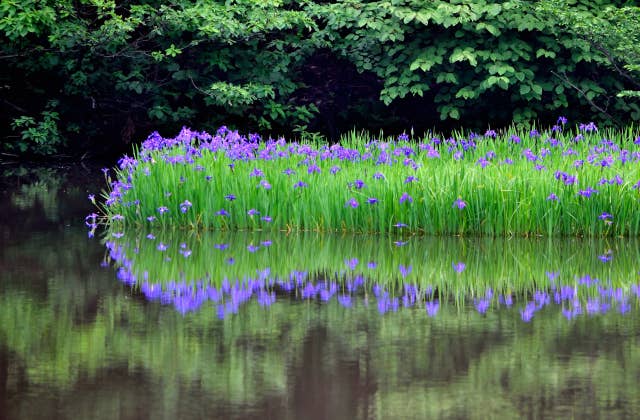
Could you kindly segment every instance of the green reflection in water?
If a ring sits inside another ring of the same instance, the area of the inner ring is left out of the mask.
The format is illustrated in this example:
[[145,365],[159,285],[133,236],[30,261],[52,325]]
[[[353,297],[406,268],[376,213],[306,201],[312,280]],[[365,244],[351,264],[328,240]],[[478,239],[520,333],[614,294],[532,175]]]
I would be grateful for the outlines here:
[[303,271],[327,279],[342,279],[345,275],[362,274],[370,284],[380,284],[391,290],[401,291],[404,283],[437,290],[441,296],[458,301],[470,297],[482,296],[488,288],[501,293],[525,294],[550,286],[549,275],[559,284],[574,285],[585,279],[598,279],[597,285],[626,288],[640,280],[640,242],[636,240],[577,239],[557,240],[527,240],[523,239],[399,237],[377,236],[346,236],[309,234],[235,233],[206,232],[198,234],[181,231],[162,231],[157,233],[138,232],[115,238],[111,232],[104,238],[109,246],[120,251],[128,262],[127,267],[138,281],[165,285],[170,282],[205,280],[208,284],[219,285],[225,277],[231,280],[257,276],[267,268],[270,278],[288,279],[293,271]]
[[[141,403],[146,417],[242,416],[268,413],[278,418],[403,418],[440,416],[485,417],[631,415],[637,411],[640,352],[636,344],[640,320],[637,310],[623,316],[615,312],[568,321],[557,311],[543,307],[531,323],[523,323],[517,310],[496,310],[480,316],[471,305],[444,305],[436,317],[425,317],[424,307],[403,309],[381,317],[375,306],[358,303],[347,309],[333,299],[326,304],[283,297],[267,309],[252,299],[234,316],[219,320],[212,307],[182,315],[169,306],[147,301],[135,290],[119,284],[112,271],[96,269],[103,251],[87,243],[83,232],[73,231],[62,237],[43,236],[3,250],[2,265],[23,261],[16,269],[6,272],[0,294],[0,335],[6,392],[15,397],[6,405],[10,417],[40,417],[53,406],[61,415],[91,418],[136,417]],[[350,270],[343,260],[357,258],[362,268],[368,260],[379,263],[369,280],[401,285],[398,264],[413,264],[409,282],[429,284],[454,292],[473,293],[488,286],[524,292],[549,285],[544,271],[558,269],[565,280],[589,274],[619,285],[637,284],[638,245],[630,241],[588,242],[411,239],[407,245],[397,248],[390,239],[304,236],[182,236],[178,233],[150,240],[141,234],[116,240],[127,248],[135,270],[146,270],[153,279],[194,278],[246,275],[269,265],[273,273],[302,269],[317,273]],[[272,240],[272,245],[252,253],[246,246]],[[596,257],[611,248],[613,259],[605,264]],[[464,260],[466,269],[458,275],[450,263]],[[156,251],[160,240],[172,245],[165,252]],[[221,252],[212,245],[229,242],[229,248]],[[230,256],[237,258],[233,266],[223,262]],[[193,251],[188,258],[179,249]]]

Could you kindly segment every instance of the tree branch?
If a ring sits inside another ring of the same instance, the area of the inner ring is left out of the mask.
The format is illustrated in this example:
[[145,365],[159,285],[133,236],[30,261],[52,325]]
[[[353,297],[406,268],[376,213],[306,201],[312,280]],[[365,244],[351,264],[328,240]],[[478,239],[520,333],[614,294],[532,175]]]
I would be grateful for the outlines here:
[[591,106],[609,118],[614,121],[615,121],[619,126],[621,122],[616,118],[607,112],[606,108],[603,108],[595,103],[595,102],[587,97],[585,92],[579,87],[570,81],[570,79],[564,74],[561,75],[556,72],[552,70],[551,73],[562,81],[581,94]]

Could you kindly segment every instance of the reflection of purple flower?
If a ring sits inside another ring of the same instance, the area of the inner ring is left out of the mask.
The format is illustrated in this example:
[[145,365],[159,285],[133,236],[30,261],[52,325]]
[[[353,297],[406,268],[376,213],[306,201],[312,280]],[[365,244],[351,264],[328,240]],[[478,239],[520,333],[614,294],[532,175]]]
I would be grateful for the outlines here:
[[609,251],[602,255],[597,256],[599,257],[597,258],[604,263],[609,262],[612,260],[612,253]]
[[452,263],[452,267],[457,273],[461,273],[465,270],[466,266],[467,265],[463,262],[459,262],[457,263]]
[[513,302],[513,299],[511,295],[509,294],[505,295],[500,295],[499,297],[499,301],[500,303],[505,305],[508,307],[512,306]]
[[347,267],[352,270],[356,270],[355,269],[359,262],[357,258],[353,258],[351,259],[345,259],[344,262]]
[[490,304],[490,300],[489,299],[483,298],[484,299],[479,299],[474,302],[477,312],[481,314],[485,314],[486,313],[488,309]]
[[341,305],[345,307],[351,307],[352,303],[351,302],[351,296],[349,295],[339,295],[337,299],[340,304]]
[[429,317],[433,317],[438,313],[439,309],[439,302],[437,299],[433,301],[428,301],[425,303],[425,307],[427,314]]
[[520,311],[521,317],[521,319],[525,322],[530,322],[534,315],[536,310],[536,304],[533,302],[529,302],[525,307],[524,309]]
[[403,278],[407,277],[407,275],[411,273],[412,269],[412,267],[410,264],[408,267],[402,266],[404,265],[399,265],[399,270]]

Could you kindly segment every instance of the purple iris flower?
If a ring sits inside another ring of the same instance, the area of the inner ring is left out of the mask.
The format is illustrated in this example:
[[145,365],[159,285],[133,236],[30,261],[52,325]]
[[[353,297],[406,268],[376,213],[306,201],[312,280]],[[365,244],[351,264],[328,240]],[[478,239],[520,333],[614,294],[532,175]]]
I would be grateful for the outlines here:
[[256,169],[253,169],[249,176],[252,177],[262,177],[264,174],[262,170],[258,168],[254,168]]
[[548,201],[557,201],[559,200],[558,196],[554,193],[551,193],[547,198]]
[[454,201],[453,206],[453,207],[457,207],[460,210],[464,209],[467,205],[467,203],[460,198]]
[[184,202],[180,204],[180,210],[182,213],[186,213],[192,206],[192,204],[190,201],[186,200]]
[[352,197],[346,202],[345,207],[357,208],[359,205],[359,204],[356,199]]
[[161,214],[163,214],[170,211],[169,210],[167,207],[163,206],[162,206],[157,209],[157,211]]
[[255,209],[251,208],[253,209],[251,209],[247,211],[247,215],[251,216],[258,215],[261,213]]
[[309,174],[316,173],[320,173],[321,171],[320,167],[317,164],[313,163],[308,168],[308,172]]
[[593,194],[597,194],[599,191],[590,187],[585,188],[587,189],[581,190],[576,194],[578,195],[586,198],[590,198]]
[[232,201],[236,199],[236,196],[232,194],[228,194],[230,195],[226,195],[224,198],[229,201]]
[[404,182],[405,184],[414,182],[418,181],[418,178],[414,176],[408,176],[405,180]]
[[405,192],[404,191],[402,195],[399,200],[399,201],[401,204],[407,201],[410,203],[414,202],[413,201],[413,198],[408,194]]
[[215,215],[220,216],[228,216],[229,214],[229,212],[223,208],[216,212]]
[[368,198],[367,201],[368,204],[372,205],[378,203],[379,200],[376,198]]
[[302,181],[298,181],[295,185],[294,183],[294,189],[300,188],[304,188],[308,186],[308,184]]
[[271,189],[271,185],[267,180],[263,179],[262,181],[261,179],[259,186],[257,187],[261,187],[267,190]]
[[613,217],[610,213],[604,212],[602,214],[598,216],[598,219],[605,221],[613,219]]

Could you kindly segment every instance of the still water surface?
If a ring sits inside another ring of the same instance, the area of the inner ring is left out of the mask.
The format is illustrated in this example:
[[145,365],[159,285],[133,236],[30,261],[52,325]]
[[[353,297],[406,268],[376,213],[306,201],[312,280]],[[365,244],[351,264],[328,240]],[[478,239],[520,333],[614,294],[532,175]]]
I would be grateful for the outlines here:
[[640,311],[638,297],[640,249],[637,240],[497,240],[396,237],[346,237],[307,235],[232,234],[110,230],[88,239],[83,217],[92,211],[86,195],[100,190],[99,170],[75,168],[4,169],[0,202],[0,417],[9,419],[34,418],[141,419],[174,418],[395,418],[634,417],[640,410]]

